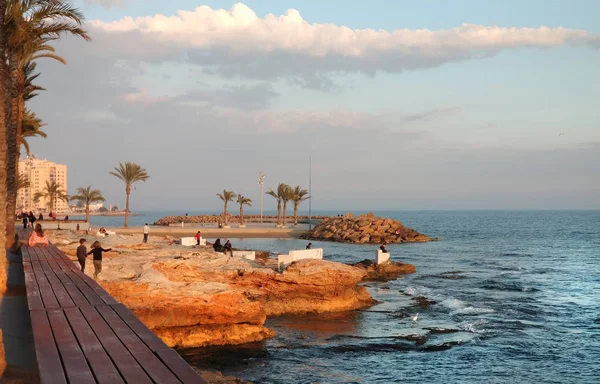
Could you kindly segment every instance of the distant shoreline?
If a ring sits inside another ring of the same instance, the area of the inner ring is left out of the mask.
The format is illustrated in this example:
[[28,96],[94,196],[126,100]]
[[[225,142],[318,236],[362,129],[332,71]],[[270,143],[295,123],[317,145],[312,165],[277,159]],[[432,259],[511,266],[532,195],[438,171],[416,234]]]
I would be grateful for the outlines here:
[[[107,216],[122,217],[126,216],[124,211],[118,211],[116,212],[90,212],[90,216]],[[76,212],[69,215],[70,216],[80,216],[84,217],[86,216],[85,212],[81,213],[80,212]],[[138,216],[134,213],[129,213],[129,217]]]
[[[290,228],[200,228],[162,227],[158,227],[152,226],[150,232],[150,236],[192,237],[199,230],[203,238],[211,239],[218,238],[298,238],[307,231],[306,229]],[[113,231],[117,234],[138,234],[141,236],[143,232],[143,227],[121,228],[114,228],[104,227],[108,230]]]

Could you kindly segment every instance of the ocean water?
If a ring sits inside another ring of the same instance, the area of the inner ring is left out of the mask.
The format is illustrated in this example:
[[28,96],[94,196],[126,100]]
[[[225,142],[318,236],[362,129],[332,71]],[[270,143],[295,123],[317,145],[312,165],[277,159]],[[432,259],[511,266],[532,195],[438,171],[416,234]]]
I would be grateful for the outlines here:
[[[494,211],[478,212],[391,212],[379,214],[401,220],[404,224],[430,236],[441,238],[438,243],[389,245],[393,259],[415,264],[418,272],[386,283],[367,283],[368,290],[380,303],[366,310],[324,315],[286,316],[269,319],[266,324],[277,332],[275,339],[240,346],[187,349],[180,351],[189,362],[201,368],[210,368],[258,383],[600,383],[600,211]],[[378,247],[372,246],[313,242],[315,247],[324,247],[325,258],[343,262],[354,262],[373,257]],[[307,241],[268,239],[234,239],[234,246],[283,252],[303,247]],[[418,313],[417,322],[411,319]]]

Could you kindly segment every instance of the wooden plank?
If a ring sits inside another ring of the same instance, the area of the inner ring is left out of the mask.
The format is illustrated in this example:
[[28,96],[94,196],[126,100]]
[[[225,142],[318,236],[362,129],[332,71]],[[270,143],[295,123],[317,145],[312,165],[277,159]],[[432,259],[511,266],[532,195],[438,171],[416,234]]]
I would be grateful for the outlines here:
[[46,261],[47,259],[45,255],[43,254],[42,250],[42,246],[34,246],[29,248],[36,254],[39,261]]
[[96,308],[125,346],[153,380],[160,383],[167,383],[180,384],[181,382],[177,378],[148,348],[140,338],[136,335],[110,306],[101,306]]
[[121,318],[153,352],[165,349],[171,349],[133,314],[128,308],[121,304],[111,305],[113,309]]
[[91,277],[82,272],[74,263],[67,262],[66,265],[71,269],[72,269],[76,276],[77,276],[84,282],[103,300],[104,304],[119,304],[119,302],[101,287],[101,285]]
[[103,384],[114,384],[125,383],[124,381],[92,329],[78,308],[66,308],[64,312],[79,343],[84,354],[90,365],[98,383]]
[[94,307],[83,307],[79,309],[97,336],[102,345],[127,383],[144,384],[152,382],[143,369],[129,352],[102,317]]
[[207,384],[192,367],[174,350],[169,348],[170,349],[162,349],[156,352],[156,354],[161,360],[178,378],[183,384]]
[[73,282],[88,301],[92,305],[104,305],[104,301],[73,271],[67,264],[69,262],[61,261],[57,261],[61,269],[70,277]]
[[20,249],[21,250],[22,260],[24,262],[26,262],[31,261],[30,250],[29,252],[29,247],[25,245],[22,245]]
[[67,377],[70,383],[90,383],[95,384],[96,382],[90,368],[65,316],[62,309],[51,309],[47,311],[48,317]]
[[60,357],[55,342],[50,324],[47,317],[46,311],[42,310],[32,310],[30,313],[31,317],[32,329],[36,355],[40,377],[42,384],[67,384]]
[[26,246],[28,249],[28,250],[30,257],[31,261],[39,261],[39,259],[35,250],[36,247],[32,247]]
[[55,259],[60,260],[72,261],[66,254],[53,245],[49,245],[49,246],[45,248],[45,250],[51,258]]
[[60,308],[59,304],[55,296],[51,286],[44,273],[42,269],[41,265],[39,261],[33,261],[31,263],[39,289],[42,300],[45,308]]
[[74,303],[77,307],[90,305],[89,301],[85,297],[74,283],[70,277],[70,273],[68,274],[64,272],[59,263],[54,262],[50,263],[51,267],[59,280],[60,280],[66,289]]
[[27,300],[29,310],[39,309],[43,309],[44,307],[38,285],[35,278],[35,275],[32,268],[31,262],[23,262],[24,275],[25,279]]
[[40,263],[43,270],[53,290],[59,304],[61,308],[70,307],[76,306],[75,305],[69,294],[67,290],[62,283],[55,274],[47,261],[41,261]]

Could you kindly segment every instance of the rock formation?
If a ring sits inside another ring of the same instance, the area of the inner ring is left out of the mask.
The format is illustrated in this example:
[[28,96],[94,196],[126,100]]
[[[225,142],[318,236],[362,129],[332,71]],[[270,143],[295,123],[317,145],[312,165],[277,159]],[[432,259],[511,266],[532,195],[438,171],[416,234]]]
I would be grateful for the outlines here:
[[[153,225],[167,226],[171,224],[191,223],[194,224],[215,224],[224,222],[224,218],[223,213],[219,215],[210,215],[188,216],[168,216],[158,219]],[[244,221],[248,223],[253,222],[260,222],[260,215],[244,215]],[[228,223],[239,223],[240,216],[228,214]],[[276,223],[277,216],[263,216],[263,221]],[[293,216],[287,216],[287,224],[293,224]],[[327,216],[313,216],[312,220],[321,220]],[[298,220],[308,220],[308,216],[298,216]]]
[[[273,336],[274,332],[264,326],[267,316],[276,315],[328,312],[358,309],[370,306],[374,301],[363,286],[358,285],[366,275],[367,271],[340,263],[321,260],[303,260],[293,263],[282,273],[276,272],[276,260],[269,259],[260,263],[236,257],[230,257],[215,253],[210,248],[184,249],[169,248],[137,250],[120,238],[113,240],[116,245],[111,245],[115,252],[107,252],[103,261],[103,271],[99,276],[99,283],[112,295],[128,307],[151,329],[171,347],[194,347],[210,345],[237,344],[262,340]],[[64,246],[65,253],[72,255],[77,244]],[[88,263],[86,273],[91,274],[93,269],[92,263]]]
[[416,273],[416,267],[412,264],[402,263],[393,261],[385,264],[377,265],[374,261],[367,259],[351,265],[367,272],[363,280],[366,281],[387,281],[397,279],[400,275]]
[[311,231],[301,236],[301,238],[311,240],[334,241],[338,242],[362,244],[370,243],[374,244],[378,244],[384,241],[391,243],[416,242],[426,242],[432,239],[411,229],[406,227],[399,221],[387,218],[376,217],[372,213],[354,217],[351,213],[341,217],[327,217]]

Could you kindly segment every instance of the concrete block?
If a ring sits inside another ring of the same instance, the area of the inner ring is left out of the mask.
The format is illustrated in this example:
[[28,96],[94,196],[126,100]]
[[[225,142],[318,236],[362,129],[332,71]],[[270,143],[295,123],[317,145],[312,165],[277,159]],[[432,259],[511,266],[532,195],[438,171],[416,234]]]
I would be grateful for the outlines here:
[[317,249],[299,250],[293,250],[289,252],[290,256],[293,256],[295,261],[303,259],[323,259],[323,249],[321,248],[315,248]]
[[380,250],[377,251],[377,256],[376,261],[377,265],[385,264],[390,262],[391,255],[388,251],[388,253],[385,253]]
[[196,240],[193,238],[195,237],[183,237],[179,239],[182,246],[192,246],[196,245]]
[[282,271],[290,264],[294,261],[295,261],[292,255],[278,255],[278,269],[280,272]]
[[232,251],[232,256],[235,257],[240,257],[245,258],[251,260],[255,260],[255,251],[247,251],[236,250]]

